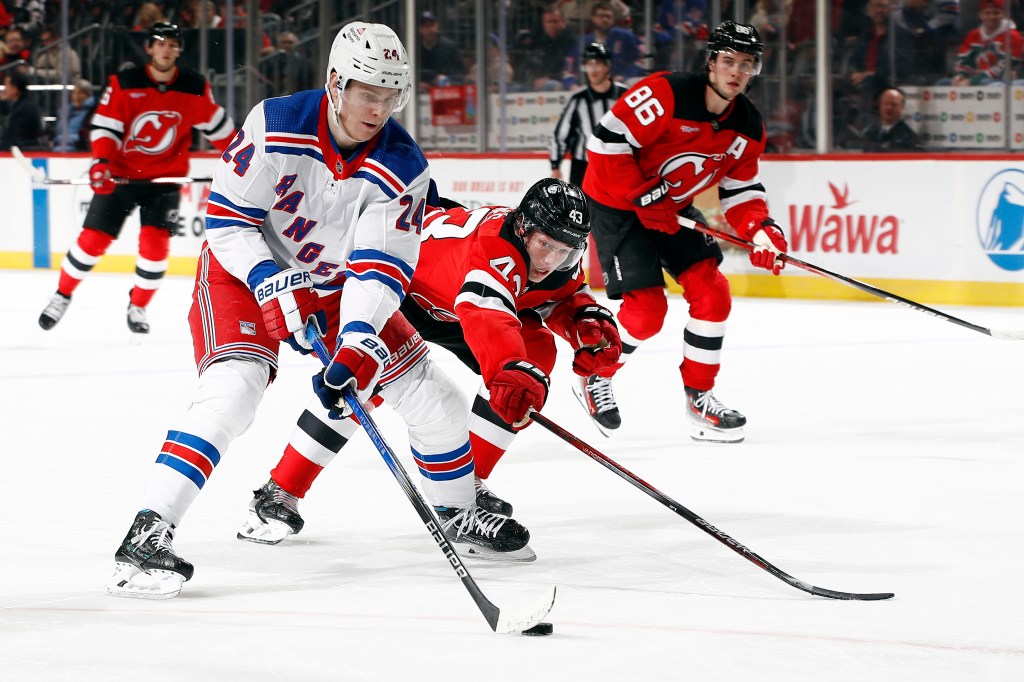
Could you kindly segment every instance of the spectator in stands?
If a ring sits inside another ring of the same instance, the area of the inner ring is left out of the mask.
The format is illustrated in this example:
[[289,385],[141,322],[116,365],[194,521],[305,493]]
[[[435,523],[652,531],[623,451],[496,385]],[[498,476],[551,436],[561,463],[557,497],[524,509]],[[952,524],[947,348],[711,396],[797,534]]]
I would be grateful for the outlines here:
[[[597,0],[557,0],[557,2],[547,4],[557,7],[565,19],[578,31],[583,28],[586,20],[591,14],[594,5]],[[624,0],[605,0],[610,6],[614,14],[614,22],[616,26],[627,27],[632,26],[631,6]]]
[[541,12],[540,25],[518,37],[519,46],[525,50],[524,70],[527,86],[536,91],[554,91],[569,87],[578,82],[572,67],[571,54],[576,48],[576,37],[568,27],[560,9],[550,5]]
[[9,151],[13,145],[25,149],[40,148],[43,130],[40,110],[32,94],[28,89],[28,76],[16,70],[5,72],[3,81],[4,89],[0,96],[0,111],[7,116],[6,126],[0,136],[0,151]]
[[931,82],[948,73],[948,57],[959,38],[960,0],[902,0],[898,11],[895,15],[895,21],[913,37],[911,47],[925,73],[927,82]]
[[440,34],[440,26],[436,17],[431,11],[425,11],[420,14],[418,26],[419,40],[420,87],[424,89],[428,87],[462,83],[467,73],[467,69],[457,45],[452,41]]
[[19,62],[20,61],[30,63],[32,57],[29,42],[23,30],[16,27],[8,29],[0,46],[0,67]]
[[315,66],[313,62],[299,53],[296,48],[299,42],[297,34],[290,31],[280,31],[277,36],[275,53],[260,61],[260,72],[269,80],[271,92],[267,96],[279,96],[314,88],[317,79]]
[[[627,81],[641,77],[646,74],[646,70],[636,63],[641,56],[639,40],[632,31],[614,26],[614,11],[609,3],[602,0],[593,4],[590,16],[592,31],[584,35],[582,43],[586,45],[596,41],[606,45],[612,53],[612,75],[614,79]],[[579,47],[575,45],[573,64],[578,63]]]
[[143,2],[139,8],[135,18],[132,30],[137,31],[148,32],[150,28],[154,23],[168,21],[160,6],[153,2]]
[[[32,74],[39,80],[46,83],[58,83],[65,82],[62,78],[63,45],[56,30],[51,27],[47,27],[40,33],[38,46],[32,60]],[[73,49],[68,49],[68,69],[67,82],[73,82],[81,77],[81,61],[78,53]]]
[[[506,56],[504,63],[501,59],[500,41],[497,35],[492,33],[488,35],[486,47],[486,59],[485,68],[487,93],[500,93],[500,82],[502,70],[504,72],[507,91],[513,90],[514,71]],[[479,85],[478,64],[473,64],[468,71],[467,81]]]
[[46,12],[46,5],[44,0],[3,0],[13,18],[12,26],[19,28],[24,31],[27,36],[36,36],[45,24]]
[[951,84],[959,86],[968,85],[981,85],[1004,82],[1007,66],[1007,47],[1013,61],[1020,61],[1024,50],[1024,40],[1019,32],[1013,28],[1013,23],[1006,16],[1004,0],[981,0],[979,11],[980,25],[968,33],[960,47]]
[[[866,8],[870,21],[855,42],[850,61],[850,83],[857,88],[867,88],[871,93],[873,99],[882,89],[891,84],[911,80],[917,73],[915,56],[913,50],[914,39],[901,25],[892,23],[890,0],[869,0]],[[894,33],[895,54],[891,49],[890,27]]]
[[70,105],[68,117],[68,135],[66,141],[62,136],[62,129],[58,126],[54,149],[61,152],[82,151],[90,151],[89,127],[88,123],[96,107],[96,100],[92,93],[93,89],[92,85],[88,80],[80,79],[75,82],[70,98]]
[[901,89],[893,87],[883,91],[879,97],[878,106],[879,122],[870,126],[863,131],[863,147],[866,152],[908,152],[923,151],[923,147],[917,135],[906,123],[903,119],[906,97]]
[[[655,47],[654,70],[685,70],[688,60],[682,59],[676,53],[681,40],[684,47],[688,45],[693,47],[695,43],[706,41],[708,34],[706,19],[707,0],[661,0],[653,29],[653,38]],[[776,0],[759,0],[758,7],[763,2],[772,2]],[[757,25],[760,34],[765,37],[765,32]],[[693,50],[694,54],[699,50]]]
[[222,19],[217,12],[216,6],[212,0],[185,0],[179,8],[177,25],[184,29],[199,29],[204,21],[207,28],[219,28],[222,24]]

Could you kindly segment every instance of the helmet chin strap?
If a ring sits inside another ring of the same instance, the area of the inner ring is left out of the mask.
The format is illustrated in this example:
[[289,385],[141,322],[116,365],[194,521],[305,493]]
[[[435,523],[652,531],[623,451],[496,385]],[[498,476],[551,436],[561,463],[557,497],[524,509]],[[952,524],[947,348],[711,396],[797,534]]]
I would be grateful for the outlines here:
[[324,85],[325,92],[328,97],[328,101],[333,118],[334,124],[335,122],[340,129],[340,109],[341,101],[340,90],[338,90],[338,106],[335,106],[333,97],[331,92],[332,88],[330,78]]

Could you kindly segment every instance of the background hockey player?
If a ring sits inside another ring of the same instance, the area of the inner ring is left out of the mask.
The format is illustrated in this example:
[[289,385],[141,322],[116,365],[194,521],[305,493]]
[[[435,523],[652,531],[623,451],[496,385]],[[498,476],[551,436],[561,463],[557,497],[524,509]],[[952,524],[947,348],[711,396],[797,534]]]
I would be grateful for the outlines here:
[[[705,70],[698,74],[655,73],[634,85],[605,116],[588,143],[590,166],[582,186],[591,202],[594,235],[609,297],[623,300],[617,315],[623,338],[623,359],[662,328],[667,309],[663,270],[681,285],[691,315],[684,332],[683,362],[680,366],[688,414],[692,422],[691,436],[701,441],[736,442],[743,439],[744,415],[721,404],[711,392],[718,372],[726,323],[731,307],[730,285],[718,267],[723,257],[718,243],[698,232],[679,228],[677,214],[704,223],[704,218],[691,202],[700,191],[717,185],[723,213],[739,235],[756,243],[750,262],[778,275],[784,263],[775,257],[788,249],[782,230],[769,215],[765,190],[758,177],[758,162],[765,146],[765,128],[761,115],[744,93],[760,70],[763,47],[755,28],[726,21],[715,30],[707,42]],[[594,376],[581,381],[576,391],[600,427],[614,430],[621,420],[608,378]]]
[[115,177],[141,181],[164,176],[188,176],[192,128],[201,131],[222,153],[235,133],[234,124],[223,108],[214,102],[207,80],[197,72],[175,65],[184,47],[181,30],[175,25],[160,21],[151,27],[144,47],[151,60],[147,65],[127,69],[112,76],[92,120],[91,138],[93,159],[89,172],[93,196],[80,233],[63,260],[57,290],[39,317],[39,325],[47,331],[59,322],[67,310],[74,291],[118,237],[128,216],[139,207],[141,223],[134,285],[130,292],[126,319],[132,333],[149,333],[146,309],[163,280],[167,268],[171,234],[177,229],[180,185],[147,183],[115,184]]
[[[475,400],[470,421],[470,434],[478,477],[486,479],[519,430],[527,423],[529,410],[541,410],[548,394],[549,376],[556,359],[554,333],[566,339],[575,350],[573,370],[583,377],[613,367],[619,359],[621,344],[611,313],[597,304],[585,282],[580,260],[590,231],[588,211],[580,188],[550,177],[531,186],[517,209],[497,207],[435,209],[425,217],[421,258],[401,310],[425,339],[448,349],[483,379],[483,384]],[[357,428],[353,420],[321,424],[304,414],[268,484],[256,492],[240,538],[275,543],[304,526],[296,504]],[[512,515],[512,505],[493,494],[478,481],[477,504],[497,514]]]
[[190,321],[200,379],[188,411],[172,427],[154,465],[141,509],[115,556],[115,573],[106,590],[115,596],[174,597],[193,573],[193,566],[174,552],[171,542],[180,521],[209,478],[230,443],[251,424],[266,387],[275,375],[280,341],[301,347],[306,321],[313,315],[327,335],[333,362],[314,380],[315,392],[306,411],[328,420],[321,398],[334,407],[343,388],[351,385],[364,399],[380,378],[385,394],[409,425],[410,442],[421,458],[452,474],[447,480],[436,481],[424,492],[448,509],[447,518],[461,532],[483,535],[516,551],[528,543],[528,532],[510,519],[480,512],[475,505],[465,397],[427,358],[427,347],[397,312],[419,256],[419,232],[429,180],[425,158],[406,131],[389,117],[407,103],[412,90],[407,52],[394,32],[384,25],[355,22],[344,26],[331,47],[325,92],[313,90],[259,103],[225,152],[216,170],[207,215],[207,245],[201,253]]
[[612,82],[611,73],[612,54],[603,43],[594,42],[583,48],[581,69],[584,73],[586,86],[572,95],[563,110],[555,127],[550,148],[551,177],[561,179],[560,164],[566,153],[571,153],[569,182],[580,187],[587,167],[586,145],[595,126],[614,103],[628,89],[621,83]]

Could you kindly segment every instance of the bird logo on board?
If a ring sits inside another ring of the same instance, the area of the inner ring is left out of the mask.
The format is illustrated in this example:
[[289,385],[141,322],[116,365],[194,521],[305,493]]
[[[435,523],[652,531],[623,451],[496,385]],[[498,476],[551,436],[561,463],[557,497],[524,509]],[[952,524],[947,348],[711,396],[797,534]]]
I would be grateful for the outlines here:
[[993,176],[986,184],[979,197],[977,209],[977,234],[980,246],[991,261],[1000,268],[1011,271],[1024,270],[1024,170],[1006,169]]

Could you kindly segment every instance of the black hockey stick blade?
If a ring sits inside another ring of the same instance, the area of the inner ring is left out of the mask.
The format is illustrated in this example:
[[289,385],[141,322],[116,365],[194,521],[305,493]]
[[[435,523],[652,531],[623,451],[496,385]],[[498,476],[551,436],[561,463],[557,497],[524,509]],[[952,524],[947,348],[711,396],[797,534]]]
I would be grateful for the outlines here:
[[814,595],[842,600],[874,601],[888,599],[894,597],[894,593],[857,593],[840,591],[814,586],[796,578],[783,571],[676,501],[664,494],[594,448],[538,412],[532,412],[530,416],[544,427],[597,462],[713,537],[724,545],[774,576],[795,588]]
[[[412,505],[426,528],[466,588],[492,630],[504,634],[517,634],[536,625],[545,618],[553,606],[556,595],[556,586],[551,586],[529,607],[518,610],[500,609],[484,595],[441,528],[441,523],[415,486],[389,444],[384,439],[377,426],[352,389],[347,386],[342,392],[343,398],[373,443]],[[325,367],[331,363],[331,356],[321,340],[315,318],[311,316],[305,328],[305,337]]]
[[[1000,340],[1024,340],[1024,330],[995,330],[972,323],[858,280],[831,271],[787,254],[780,254],[779,259],[812,273],[855,288],[866,293],[944,320]],[[714,237],[752,251],[757,246],[750,241],[713,228],[679,215],[678,220],[680,225]]]

